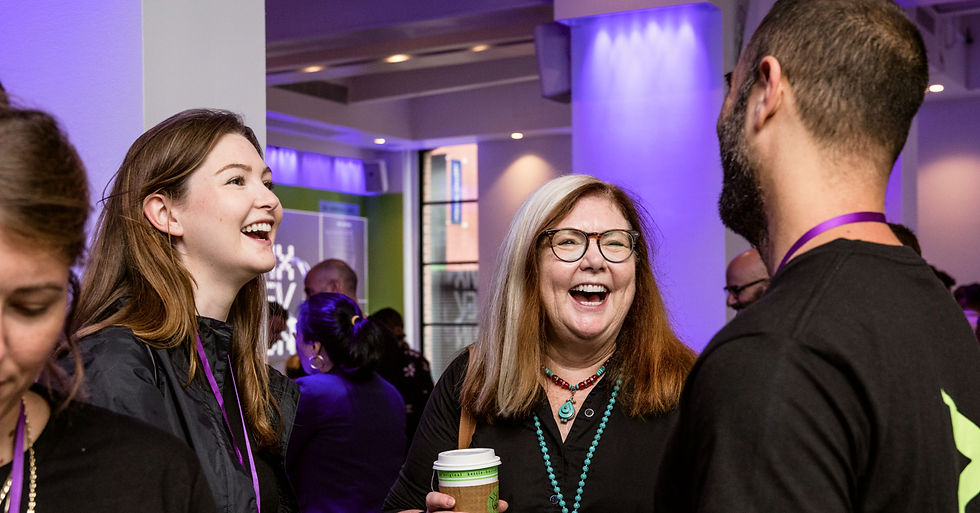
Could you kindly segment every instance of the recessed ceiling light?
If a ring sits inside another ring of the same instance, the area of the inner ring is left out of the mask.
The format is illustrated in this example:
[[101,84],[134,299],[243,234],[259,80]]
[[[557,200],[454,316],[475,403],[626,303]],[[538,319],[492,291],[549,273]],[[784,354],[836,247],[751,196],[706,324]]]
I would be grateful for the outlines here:
[[941,84],[932,84],[928,87],[928,91],[934,93],[939,93],[943,91],[944,91],[944,86]]
[[301,69],[302,72],[311,73],[320,71],[324,69],[324,66],[316,65],[311,66],[305,67]]
[[411,56],[406,54],[395,54],[385,58],[385,62],[392,63],[397,63],[406,61],[412,58]]
[[378,145],[382,145],[386,143],[386,139],[384,138],[377,138],[373,139],[373,142]]
[[515,140],[519,140],[524,138],[524,134],[520,132],[514,132],[510,134],[510,137]]
[[481,52],[489,49],[490,47],[489,45],[485,44],[480,44],[472,47],[471,46],[471,51],[474,52]]

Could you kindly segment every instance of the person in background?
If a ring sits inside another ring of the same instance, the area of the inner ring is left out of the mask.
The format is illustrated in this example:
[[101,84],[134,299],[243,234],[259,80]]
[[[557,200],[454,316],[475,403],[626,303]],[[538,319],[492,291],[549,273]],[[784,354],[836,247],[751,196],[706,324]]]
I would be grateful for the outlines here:
[[392,308],[383,308],[371,315],[370,319],[385,327],[391,336],[385,338],[385,349],[377,370],[378,374],[387,381],[395,386],[404,399],[406,411],[406,432],[407,440],[410,445],[425,406],[434,386],[428,361],[418,352],[410,348],[406,342],[402,315]]
[[777,0],[749,41],[734,70],[717,125],[724,179],[719,205],[722,222],[757,247],[772,277],[767,294],[721,329],[702,352],[685,385],[678,416],[661,462],[653,512],[972,512],[980,482],[967,463],[977,457],[977,424],[980,414],[980,348],[952,298],[919,255],[902,245],[884,221],[886,185],[928,84],[928,67],[922,38],[901,7],[888,0]]
[[207,481],[195,456],[179,439],[136,420],[72,400],[82,377],[79,373],[69,382],[51,357],[59,342],[73,366],[80,366],[74,340],[65,332],[66,315],[73,315],[78,284],[70,269],[80,262],[86,242],[85,224],[90,211],[87,176],[81,159],[53,117],[41,111],[11,106],[4,88],[0,86],[0,213],[0,405],[0,506],[4,511],[49,513],[70,512],[138,511],[152,513],[216,512]]
[[357,301],[357,276],[354,270],[343,260],[332,258],[317,263],[310,269],[304,279],[304,286],[307,299],[316,293],[329,292],[343,294]]
[[587,175],[569,175],[551,180],[529,196],[512,221],[494,271],[477,342],[450,363],[429,400],[402,471],[385,504],[385,511],[441,511],[453,508],[454,498],[431,490],[432,464],[439,452],[468,446],[492,448],[501,459],[499,482],[500,507],[520,511],[595,511],[646,512],[654,502],[650,480],[655,476],[674,408],[695,355],[673,333],[651,266],[652,247],[647,224],[636,201],[618,187]]
[[286,330],[289,317],[289,313],[280,303],[273,301],[268,301],[268,347],[271,349],[280,339],[282,332]]
[[952,293],[953,289],[957,282],[953,277],[944,271],[938,269],[934,266],[930,265],[930,267],[936,276],[950,293]]
[[887,223],[892,232],[904,246],[909,247],[914,250],[917,255],[921,256],[923,254],[917,237],[913,231],[905,225],[897,223]]
[[726,304],[738,314],[741,310],[758,300],[768,287],[769,279],[768,271],[758,252],[754,247],[734,257],[726,269],[726,285],[724,289],[727,293]]
[[305,513],[369,513],[378,511],[401,466],[405,451],[405,414],[403,401],[397,390],[373,371],[381,356],[387,331],[379,324],[363,317],[355,300],[340,293],[317,293],[300,305],[297,329],[297,350],[309,376],[297,379],[301,390],[300,401],[287,459],[288,474],[297,493],[301,511]]
[[980,283],[971,283],[956,288],[954,291],[954,297],[966,316],[972,327],[980,326],[980,322],[977,321],[980,316]]
[[290,379],[294,380],[308,375],[303,368],[299,354],[293,354],[286,360],[285,367],[285,375]]
[[236,114],[221,110],[194,109],[181,112],[152,127],[134,142],[119,169],[98,224],[89,263],[84,276],[75,333],[80,337],[90,402],[162,428],[185,441],[198,454],[220,511],[294,512],[296,502],[285,476],[283,457],[298,399],[298,386],[267,365],[266,301],[263,274],[274,267],[273,243],[283,210],[272,189],[272,176],[255,135]]

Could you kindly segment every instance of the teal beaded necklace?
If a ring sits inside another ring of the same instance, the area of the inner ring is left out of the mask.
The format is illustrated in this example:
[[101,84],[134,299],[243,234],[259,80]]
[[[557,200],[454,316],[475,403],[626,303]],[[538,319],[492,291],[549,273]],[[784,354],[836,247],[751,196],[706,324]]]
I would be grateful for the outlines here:
[[[577,513],[580,506],[582,495],[590,465],[615,403],[622,381],[621,379],[617,379],[606,408],[595,435],[585,458],[573,505],[572,513]],[[535,413],[533,417],[540,448],[548,476],[557,497],[562,513],[569,513],[565,499],[560,488],[555,474],[550,462],[550,458],[539,418]]]
[[542,364],[541,368],[545,375],[555,384],[571,392],[570,397],[560,406],[558,413],[559,420],[563,425],[573,418],[575,414],[574,402],[574,396],[577,391],[590,387],[597,382],[606,371],[606,366],[611,358],[606,360],[594,374],[576,385],[573,385],[563,379]]

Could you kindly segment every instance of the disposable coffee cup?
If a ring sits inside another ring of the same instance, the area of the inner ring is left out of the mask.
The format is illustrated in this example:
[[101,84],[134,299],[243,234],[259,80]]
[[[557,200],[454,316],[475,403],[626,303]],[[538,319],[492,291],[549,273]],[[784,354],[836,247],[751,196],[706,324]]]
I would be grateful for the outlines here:
[[470,513],[497,513],[499,492],[498,481],[498,467],[502,461],[495,454],[493,449],[483,448],[470,448],[440,452],[438,458],[433,464],[439,483],[439,491],[454,497],[456,501],[453,510]]

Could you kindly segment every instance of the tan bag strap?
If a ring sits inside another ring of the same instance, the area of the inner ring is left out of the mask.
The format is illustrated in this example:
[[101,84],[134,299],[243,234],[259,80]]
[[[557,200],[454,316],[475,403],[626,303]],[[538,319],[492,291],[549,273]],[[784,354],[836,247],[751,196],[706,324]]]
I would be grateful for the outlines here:
[[[461,406],[461,411],[459,423],[458,442],[458,449],[462,449],[469,448],[476,426],[475,418],[466,410],[466,408]],[[472,356],[472,345],[467,348]]]
[[476,423],[474,418],[464,407],[461,411],[459,426],[458,448],[461,449],[469,448],[475,431]]

